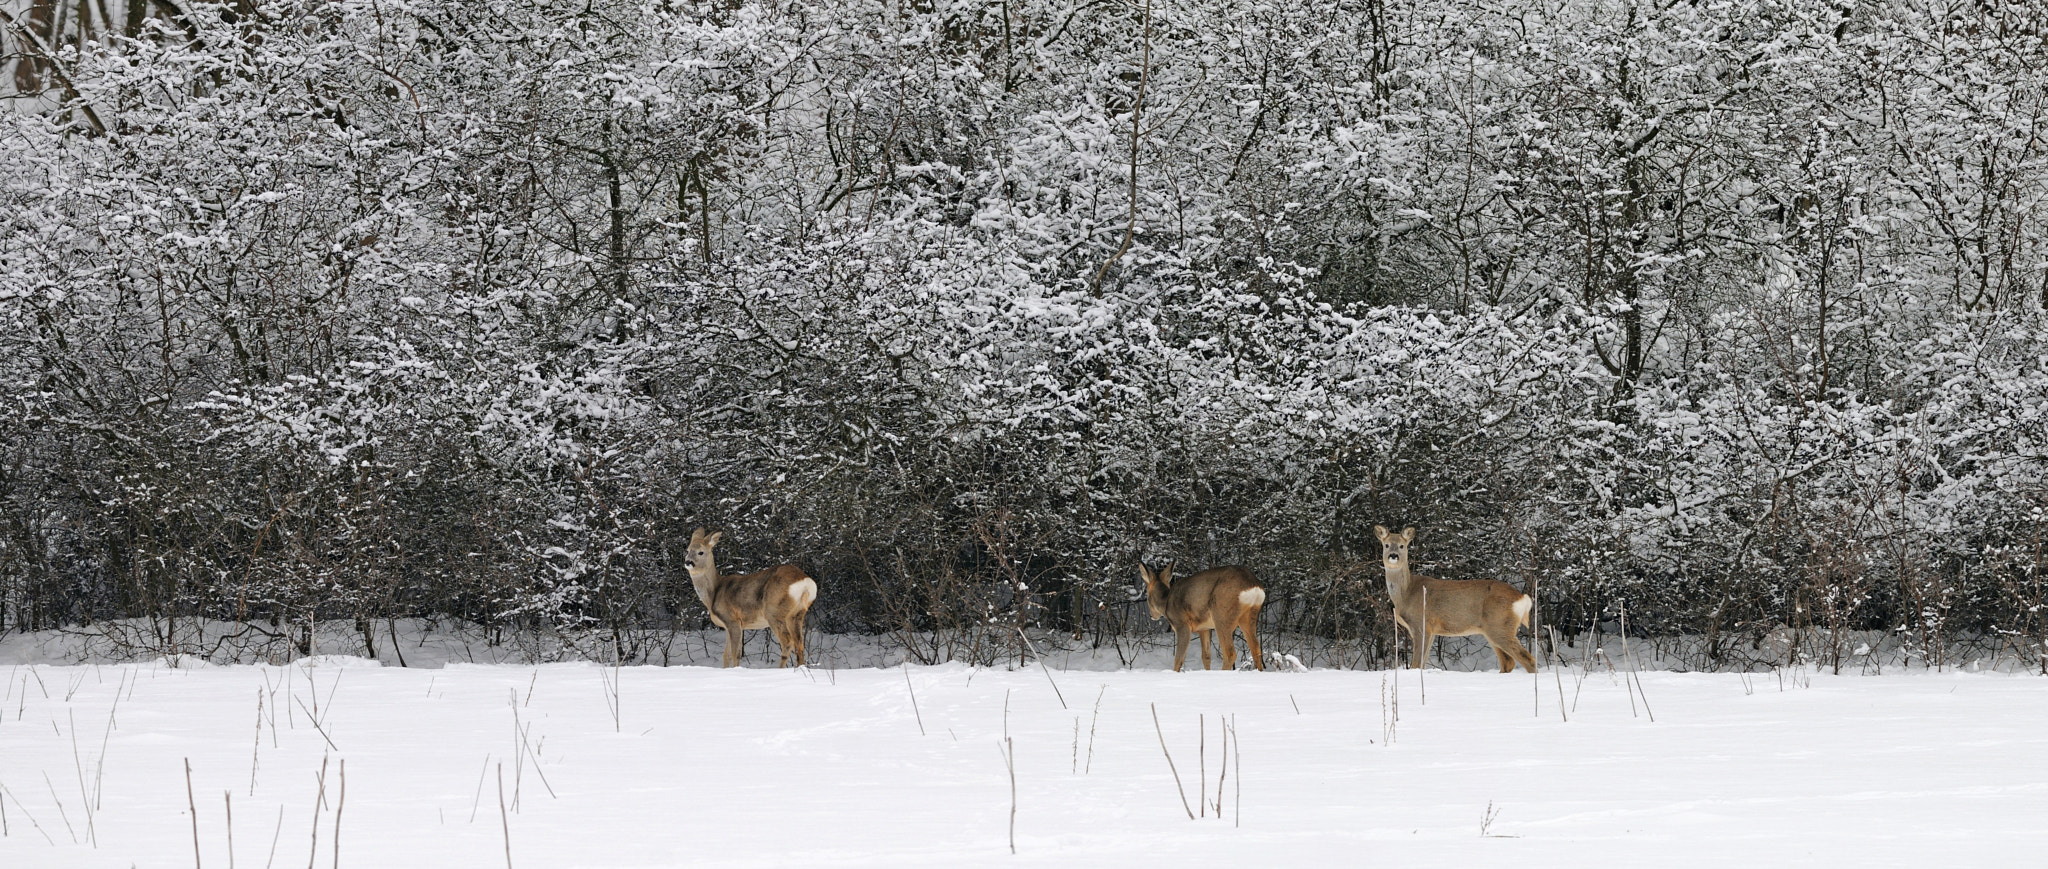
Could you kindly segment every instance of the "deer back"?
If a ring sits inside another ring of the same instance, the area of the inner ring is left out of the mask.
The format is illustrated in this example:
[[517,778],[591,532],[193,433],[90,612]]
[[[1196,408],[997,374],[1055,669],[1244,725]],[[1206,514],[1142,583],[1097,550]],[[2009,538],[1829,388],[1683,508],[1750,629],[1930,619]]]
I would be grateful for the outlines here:
[[1263,606],[1265,595],[1262,583],[1245,567],[1232,565],[1210,568],[1173,582],[1170,587],[1168,599],[1168,614],[1172,619],[1193,629],[1218,628],[1235,623],[1243,610]]
[[708,609],[722,620],[734,623],[743,630],[766,627],[771,620],[785,618],[790,613],[807,609],[816,596],[816,583],[795,565],[785,564],[748,574],[720,576],[706,604]]
[[1486,633],[1489,628],[1506,628],[1511,634],[1515,624],[1527,624],[1529,609],[1533,601],[1510,585],[1492,580],[1447,580],[1417,576],[1419,591],[1426,595],[1426,600],[1412,599],[1408,603],[1417,607],[1425,606],[1432,634],[1454,636]]

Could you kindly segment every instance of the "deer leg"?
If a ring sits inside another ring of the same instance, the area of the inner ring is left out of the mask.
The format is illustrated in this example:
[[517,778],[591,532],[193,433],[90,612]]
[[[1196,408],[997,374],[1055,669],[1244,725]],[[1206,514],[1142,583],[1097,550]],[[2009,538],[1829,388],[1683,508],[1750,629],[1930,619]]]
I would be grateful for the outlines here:
[[1175,623],[1173,627],[1176,637],[1176,650],[1173,668],[1175,672],[1181,672],[1184,664],[1190,637],[1193,632],[1181,624]]
[[[1393,613],[1394,621],[1398,628],[1409,635],[1411,644],[1411,667],[1413,655],[1413,647],[1419,645],[1420,640],[1416,629],[1402,613],[1398,608]],[[1398,656],[1398,642],[1394,651]],[[1398,669],[1399,662],[1395,665]]]
[[779,621],[781,632],[777,639],[783,650],[783,661],[782,666],[787,667],[793,658],[797,666],[804,665],[804,641],[802,633],[803,611],[794,611]]
[[1252,610],[1245,615],[1242,621],[1242,628],[1255,665],[1255,669],[1263,671],[1263,656],[1256,628],[1258,610]]
[[727,640],[724,653],[722,666],[729,668],[737,665],[742,656],[742,634],[740,629],[735,626],[740,623],[736,620],[729,620],[726,626]]
[[792,638],[794,643],[797,666],[801,667],[807,665],[807,649],[804,631],[807,610],[800,610],[794,614],[793,619]]
[[1226,623],[1210,633],[1217,636],[1219,645],[1219,668],[1230,672],[1236,669],[1237,661],[1234,643],[1234,635],[1238,625]]
[[1215,630],[1212,628],[1205,631],[1195,631],[1196,641],[1201,644],[1201,657],[1204,671],[1211,669],[1212,660],[1211,655],[1211,648],[1215,635]]
[[1499,660],[1502,674],[1512,672],[1517,664],[1524,666],[1532,673],[1536,672],[1533,656],[1521,645],[1516,637],[1512,625],[1504,631],[1487,633],[1488,642],[1492,645]]
[[[1536,662],[1532,654],[1514,638],[1510,636],[1509,654],[1533,674],[1537,672]],[[1511,672],[1513,668],[1511,664],[1505,668],[1503,672]]]
[[1417,619],[1410,626],[1410,632],[1412,644],[1411,655],[1411,664],[1413,669],[1421,670],[1425,668],[1425,661],[1431,640],[1430,634],[1425,617]]

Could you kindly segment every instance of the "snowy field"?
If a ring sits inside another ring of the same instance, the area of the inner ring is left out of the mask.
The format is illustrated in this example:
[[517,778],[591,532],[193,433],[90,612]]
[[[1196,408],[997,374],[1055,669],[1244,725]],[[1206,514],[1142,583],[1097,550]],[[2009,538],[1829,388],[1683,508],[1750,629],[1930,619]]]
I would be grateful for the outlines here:
[[[8,669],[0,718],[0,867],[493,867],[855,866],[1296,865],[1785,865],[1934,866],[2033,862],[2048,848],[2048,679],[2023,675],[1920,671],[1873,676],[1672,673],[1565,670],[1528,674],[1352,671],[1190,673],[934,667],[793,670],[464,664],[408,670],[357,658],[315,658],[285,666],[19,665]],[[1014,748],[1014,789],[1004,746]]]

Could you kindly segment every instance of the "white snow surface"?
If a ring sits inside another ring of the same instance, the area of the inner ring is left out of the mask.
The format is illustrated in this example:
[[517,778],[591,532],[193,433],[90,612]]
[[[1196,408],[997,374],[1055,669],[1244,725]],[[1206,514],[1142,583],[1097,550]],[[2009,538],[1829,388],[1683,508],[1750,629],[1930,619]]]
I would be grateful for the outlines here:
[[[511,867],[938,866],[1288,865],[1726,866],[1731,865],[1939,866],[2030,863],[2048,848],[2048,679],[2014,674],[1923,671],[1876,675],[1640,673],[1638,691],[1626,674],[1561,668],[1536,675],[1433,671],[1188,672],[926,667],[785,670],[559,664],[393,668],[359,658],[318,657],[283,666],[210,666],[201,661],[9,668],[0,713],[0,867],[498,867]],[[1014,746],[1015,848],[1010,852],[1012,789],[1003,746]]]

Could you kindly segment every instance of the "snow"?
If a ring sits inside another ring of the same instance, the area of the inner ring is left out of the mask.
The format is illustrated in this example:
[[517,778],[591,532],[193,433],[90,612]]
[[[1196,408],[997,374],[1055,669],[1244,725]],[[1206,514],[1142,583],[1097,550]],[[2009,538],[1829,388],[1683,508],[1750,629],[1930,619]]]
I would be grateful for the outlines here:
[[[558,664],[402,668],[331,655],[283,666],[147,664],[11,667],[0,707],[0,867],[186,866],[195,863],[185,767],[189,760],[201,866],[337,866],[360,866],[499,866],[517,867],[1119,865],[1199,859],[1224,865],[1435,865],[1478,860],[1516,866],[1717,866],[1819,859],[1830,865],[1966,865],[2042,853],[2048,782],[2048,679],[1955,671],[1829,676],[1795,668],[1765,675],[1547,670],[1537,676],[1441,671],[1180,672],[926,667],[784,670]],[[1216,815],[1224,720],[1236,735]],[[1010,854],[1011,787],[1004,736],[1015,750],[1015,855]],[[317,805],[323,763],[327,804]]]

